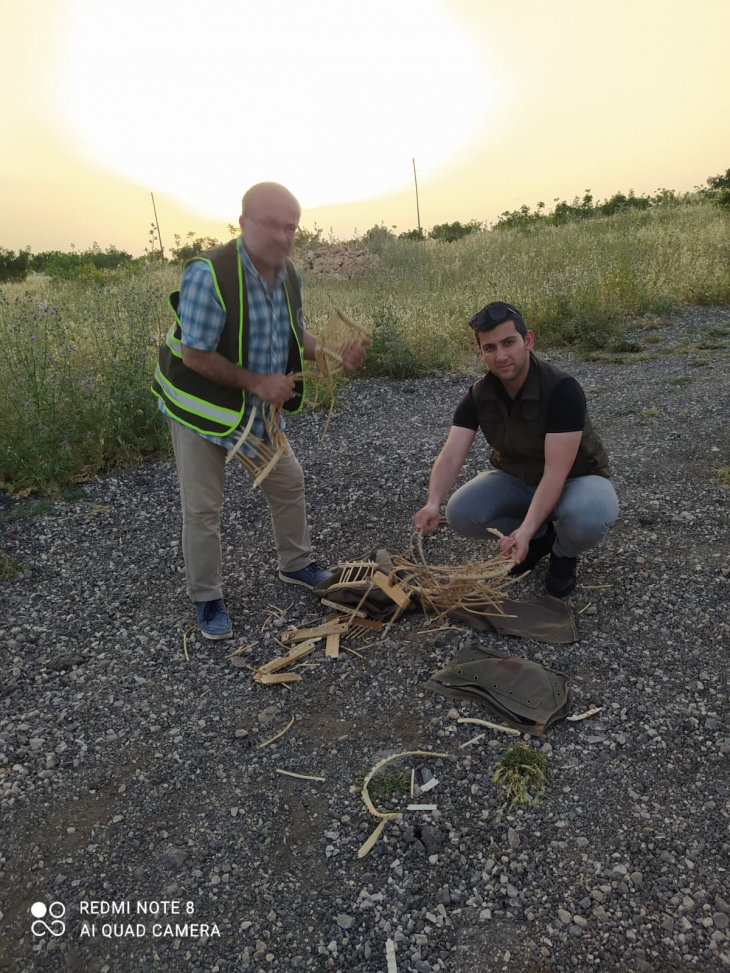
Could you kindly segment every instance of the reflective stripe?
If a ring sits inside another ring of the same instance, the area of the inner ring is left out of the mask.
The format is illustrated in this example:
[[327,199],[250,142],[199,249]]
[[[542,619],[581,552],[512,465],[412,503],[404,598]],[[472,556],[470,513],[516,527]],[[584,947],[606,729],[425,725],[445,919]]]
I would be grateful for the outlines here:
[[169,329],[166,339],[166,343],[173,354],[182,359],[182,344],[181,340],[175,337],[174,332],[177,324],[177,320]]
[[243,411],[243,406],[240,412],[230,410],[215,406],[204,400],[183,392],[174,387],[163,375],[158,365],[155,372],[155,378],[171,401],[181,408],[196,415],[209,419],[234,428],[238,423]]

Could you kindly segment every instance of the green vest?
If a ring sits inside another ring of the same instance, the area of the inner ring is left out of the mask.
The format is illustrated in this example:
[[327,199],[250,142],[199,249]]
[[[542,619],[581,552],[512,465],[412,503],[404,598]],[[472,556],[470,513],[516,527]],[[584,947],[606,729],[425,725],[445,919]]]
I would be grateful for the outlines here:
[[[493,467],[503,471],[532,486],[538,485],[543,475],[545,461],[544,448],[550,396],[559,382],[568,377],[567,373],[539,359],[530,352],[531,366],[520,395],[514,402],[510,413],[497,392],[497,378],[489,373],[471,387],[470,393],[476,408],[478,423],[492,449],[490,460]],[[577,456],[567,478],[591,475],[611,476],[608,455],[587,414]]]
[[[179,421],[200,433],[225,436],[234,431],[240,424],[244,414],[246,398],[245,391],[224,386],[209,379],[185,365],[182,360],[181,326],[177,311],[180,291],[175,291],[169,296],[175,319],[161,348],[151,390],[163,401],[168,412]],[[209,264],[219,301],[227,315],[216,351],[236,365],[247,368],[249,335],[246,278],[235,239],[227,244],[192,258]],[[291,327],[287,372],[301,372],[303,365],[303,322],[301,289],[293,263],[287,260],[287,276],[283,283]],[[285,412],[294,413],[301,409],[304,397],[304,382],[296,382],[294,394],[284,405]]]

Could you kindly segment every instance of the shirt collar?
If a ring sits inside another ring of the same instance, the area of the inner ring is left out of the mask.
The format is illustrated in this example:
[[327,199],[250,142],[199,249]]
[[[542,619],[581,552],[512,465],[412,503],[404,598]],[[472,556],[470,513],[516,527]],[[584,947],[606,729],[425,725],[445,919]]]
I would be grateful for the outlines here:
[[[239,234],[238,241],[238,249],[242,264],[247,272],[255,276],[261,281],[262,285],[269,287],[253,264],[243,242],[242,238]],[[287,275],[286,263],[277,271],[276,283],[283,281]]]

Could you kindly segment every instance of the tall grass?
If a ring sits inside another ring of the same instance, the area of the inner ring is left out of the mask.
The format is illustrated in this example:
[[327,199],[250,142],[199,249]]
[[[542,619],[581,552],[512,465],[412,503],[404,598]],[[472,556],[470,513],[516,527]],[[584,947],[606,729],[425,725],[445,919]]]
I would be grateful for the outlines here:
[[[351,282],[305,274],[305,305],[310,326],[315,332],[337,306],[373,330],[373,341],[363,374],[402,376],[425,374],[435,369],[458,370],[474,365],[468,318],[489,300],[504,299],[518,306],[537,335],[539,348],[558,343],[588,350],[605,346],[645,315],[666,315],[682,304],[730,304],[730,218],[708,204],[627,213],[563,226],[473,234],[455,243],[384,240],[380,246],[380,267]],[[171,320],[166,296],[179,285],[180,267],[167,265],[134,271],[104,272],[90,282],[53,282],[41,277],[0,288],[0,484],[13,491],[53,491],[115,463],[132,462],[169,451],[168,435],[149,387],[159,344]]]
[[373,326],[376,341],[367,365],[370,374],[415,374],[439,368],[452,369],[467,361],[472,349],[468,320],[480,307],[492,300],[506,300],[520,308],[528,325],[536,332],[539,347],[568,344],[585,351],[603,347],[645,315],[665,316],[682,304],[730,304],[730,218],[708,204],[626,213],[563,226],[473,234],[455,243],[386,241],[381,250],[382,272],[353,282],[326,279],[307,286],[307,309],[313,330],[335,305]]

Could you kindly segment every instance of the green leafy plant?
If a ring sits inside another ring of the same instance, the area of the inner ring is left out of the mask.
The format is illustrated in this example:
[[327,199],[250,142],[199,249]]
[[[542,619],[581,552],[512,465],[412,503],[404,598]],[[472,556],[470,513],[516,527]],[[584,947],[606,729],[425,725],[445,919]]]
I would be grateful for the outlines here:
[[463,225],[460,221],[449,223],[438,224],[432,227],[429,233],[429,237],[442,242],[451,243],[461,239],[466,236],[483,229],[483,224],[476,220],[472,220]]
[[719,468],[717,472],[718,478],[723,485],[730,487],[730,465],[724,465]]
[[545,788],[547,780],[546,772],[547,759],[545,754],[527,744],[520,742],[508,747],[502,751],[491,780],[501,788],[506,799],[515,804],[538,803],[540,794]]
[[[387,774],[375,777],[368,783],[368,792],[374,805],[390,805],[393,799],[399,797],[406,797],[410,791],[410,781],[403,773]],[[362,789],[366,777],[363,776],[357,779],[357,786]]]
[[0,581],[5,581],[10,579],[16,575],[24,567],[16,559],[0,550]]

